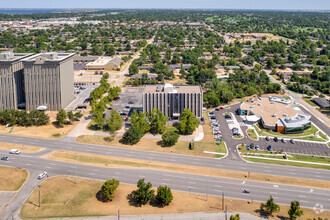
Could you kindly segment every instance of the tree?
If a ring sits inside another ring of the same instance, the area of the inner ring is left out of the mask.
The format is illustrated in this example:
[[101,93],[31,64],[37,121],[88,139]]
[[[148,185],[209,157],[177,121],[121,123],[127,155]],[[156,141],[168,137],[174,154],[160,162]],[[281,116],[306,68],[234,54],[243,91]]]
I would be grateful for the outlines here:
[[74,115],[72,111],[69,111],[67,114],[67,118],[71,121],[75,120],[74,119]]
[[157,202],[162,206],[166,206],[170,204],[172,202],[173,198],[173,196],[170,188],[166,186],[159,186],[157,189],[157,193],[156,198]]
[[144,133],[139,126],[135,125],[133,125],[125,132],[123,136],[123,140],[127,143],[133,145],[139,142],[142,137],[143,137]]
[[240,220],[240,218],[239,214],[235,214],[237,215],[232,215],[230,216],[230,220]]
[[154,190],[150,189],[152,188],[152,184],[150,182],[146,183],[144,177],[143,179],[139,179],[139,180],[137,183],[137,185],[138,189],[132,192],[132,196],[135,201],[141,206],[142,205],[144,205],[149,202],[152,198],[154,194]]
[[168,129],[163,133],[162,138],[163,144],[166,146],[172,146],[176,144],[179,138],[179,134],[176,133],[176,129]]
[[74,115],[74,117],[79,118],[80,118],[84,115],[80,112],[76,112]]
[[269,199],[268,199],[266,204],[262,203],[261,202],[260,209],[266,212],[268,216],[269,215],[272,215],[273,212],[278,212],[280,209],[279,205],[275,203],[272,196],[271,195]]
[[162,134],[166,127],[166,123],[168,120],[169,119],[168,116],[164,115],[158,108],[157,110],[153,108],[151,112],[147,114],[148,119],[150,126],[150,132],[154,134]]
[[180,133],[185,134],[192,134],[198,126],[199,126],[200,122],[194,114],[188,109],[184,109],[183,113],[179,116],[179,119],[180,121],[178,125],[178,129]]
[[293,200],[295,201],[291,201],[291,205],[289,210],[288,213],[290,217],[291,220],[295,220],[298,216],[299,217],[303,215],[303,210],[300,209],[300,205],[299,201]]
[[116,134],[116,130],[117,132],[122,126],[122,118],[118,112],[113,109],[110,112],[110,116],[108,120],[106,121],[107,123],[107,128],[112,139],[113,139]]
[[137,64],[132,63],[129,68],[129,74],[132,75],[139,73],[139,70],[137,66],[135,65]]
[[59,111],[56,117],[56,119],[57,123],[61,126],[64,125],[65,121],[67,117],[67,112],[66,114],[65,109],[64,111],[63,109]]
[[101,188],[101,189],[97,194],[98,201],[99,200],[103,202],[108,202],[113,200],[115,196],[114,195],[115,191],[119,185],[119,181],[114,179],[110,180],[105,181]]
[[148,121],[146,120],[146,116],[141,110],[138,114],[136,111],[134,111],[130,118],[131,118],[131,122],[133,126],[137,126],[141,131],[143,134],[149,131],[150,129],[150,127]]
[[270,70],[271,69],[276,67],[276,64],[272,58],[268,58],[267,62],[267,66]]

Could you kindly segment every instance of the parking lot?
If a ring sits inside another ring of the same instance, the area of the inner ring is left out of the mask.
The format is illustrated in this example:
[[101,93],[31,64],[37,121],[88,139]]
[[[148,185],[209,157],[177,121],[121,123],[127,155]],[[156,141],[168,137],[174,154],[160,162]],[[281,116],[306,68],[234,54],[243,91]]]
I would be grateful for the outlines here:
[[[330,156],[330,149],[327,144],[306,142],[298,140],[295,140],[294,144],[290,143],[290,139],[287,139],[286,143],[281,142],[280,138],[277,143],[272,139],[268,141],[261,137],[259,141],[254,141],[248,138],[246,132],[247,126],[243,125],[243,121],[240,116],[236,115],[235,112],[239,105],[234,105],[227,109],[223,109],[219,111],[214,111],[217,120],[219,124],[219,127],[221,131],[223,140],[227,143],[227,146],[235,147],[242,143],[249,144],[254,143],[254,145],[259,145],[260,150],[267,150],[267,146],[270,145],[272,146],[272,151],[281,151],[289,153],[302,154],[320,156]],[[223,114],[227,112],[231,112],[232,114],[237,120],[245,137],[242,139],[236,139],[232,138],[232,132],[228,126],[227,121]]]
[[99,86],[99,83],[80,83],[80,85],[75,85],[75,99],[64,109],[67,111],[71,111],[77,109],[78,106],[80,106],[84,105],[84,101],[89,97],[91,92]]

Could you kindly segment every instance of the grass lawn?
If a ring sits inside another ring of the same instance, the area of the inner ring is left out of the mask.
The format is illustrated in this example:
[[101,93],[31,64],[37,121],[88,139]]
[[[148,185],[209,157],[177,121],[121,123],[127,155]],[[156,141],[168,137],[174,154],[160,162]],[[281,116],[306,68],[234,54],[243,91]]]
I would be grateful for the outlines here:
[[38,152],[44,149],[44,148],[37,147],[33,146],[21,145],[17,144],[5,143],[0,142],[0,149],[10,150],[11,149],[17,149],[21,151],[21,152],[28,153],[33,153]]
[[[138,207],[134,202],[129,200],[129,194],[137,187],[132,185],[120,184],[115,193],[115,197],[112,202],[107,203],[103,203],[97,200],[95,195],[100,189],[103,181],[82,178],[78,178],[78,184],[75,184],[75,177],[62,176],[58,176],[49,179],[41,183],[41,206],[37,209],[38,199],[38,189],[35,189],[22,208],[20,214],[21,218],[39,218],[62,217],[97,216],[115,216],[119,209],[122,216],[129,215],[161,214],[195,212],[217,212],[221,211],[222,202],[220,197],[209,196],[206,202],[205,195],[173,191],[173,200],[170,205],[162,208],[153,203]],[[225,198],[225,206],[227,206],[229,212],[247,212],[257,216],[260,203],[256,201],[252,203],[246,200],[242,200],[229,198]],[[280,213],[275,213],[275,219],[280,219],[276,216],[288,216],[287,212],[290,207],[281,205]],[[311,218],[316,217],[315,212],[311,209],[301,208],[304,212],[304,218]],[[324,218],[329,215],[329,211],[325,211],[317,216]]]
[[172,153],[191,155],[200,156],[210,157],[214,157],[214,155],[206,154],[205,155],[204,151],[208,151],[222,153],[226,153],[226,149],[224,147],[220,147],[214,142],[194,142],[194,150],[189,150],[189,141],[178,141],[177,144],[171,147],[163,147],[161,142],[161,140],[142,138],[138,144],[132,145],[128,145],[121,143],[121,137],[115,137],[114,140],[109,140],[109,137],[103,136],[84,135],[77,137],[77,141],[81,143],[85,143],[92,144],[108,146],[119,147],[133,149],[145,150]]
[[311,168],[324,169],[330,170],[330,166],[319,165],[311,164],[299,163],[283,161],[269,160],[265,159],[253,158],[243,158],[245,159],[252,162],[256,162],[263,163],[272,164],[285,165],[301,167],[307,167]]
[[14,126],[14,129],[10,132],[11,127],[7,128],[4,127],[6,126],[1,126],[0,129],[0,133],[3,134],[9,134],[23,136],[32,137],[45,138],[50,139],[54,139],[62,137],[68,134],[79,122],[73,122],[72,125],[66,125],[62,127],[58,127],[56,124],[50,123],[48,125],[40,126],[36,129],[35,126],[27,127]]
[[247,132],[248,135],[251,139],[256,140],[257,140],[257,136],[254,130],[252,129],[248,129]]
[[317,104],[315,104],[312,100],[312,98],[308,97],[302,97],[302,99],[312,106],[317,106]]
[[28,176],[28,172],[25,170],[19,168],[15,168],[9,167],[0,166],[0,191],[17,191],[23,184],[27,178]]
[[328,182],[325,181],[313,180],[306,181],[306,179],[286,177],[269,175],[253,173],[250,173],[250,177],[247,177],[247,172],[235,171],[191,166],[150,161],[137,160],[122,158],[98,155],[92,154],[80,153],[68,151],[55,151],[42,158],[60,161],[75,163],[79,155],[80,155],[78,163],[90,165],[95,166],[110,167],[133,168],[143,168],[165,170],[177,172],[187,173],[194,174],[217,176],[225,178],[230,178],[255,181],[266,182],[270,182],[282,184],[286,184],[299,186],[310,187],[323,188],[328,189]]
[[318,133],[320,137],[326,140],[328,140],[327,136],[322,132],[320,132]]

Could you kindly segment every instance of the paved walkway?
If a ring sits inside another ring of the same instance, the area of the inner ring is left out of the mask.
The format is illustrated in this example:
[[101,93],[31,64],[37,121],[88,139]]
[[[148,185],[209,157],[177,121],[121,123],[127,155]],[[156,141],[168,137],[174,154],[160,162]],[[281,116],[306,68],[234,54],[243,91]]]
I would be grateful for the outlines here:
[[[226,214],[222,212],[223,213],[193,213],[171,214],[156,214],[148,215],[126,216],[120,216],[120,219],[116,216],[97,217],[83,218],[76,218],[79,219],[87,219],[108,220],[119,220],[117,219],[124,220],[223,220],[227,219],[229,220],[231,215],[235,215],[238,214],[240,215],[240,219],[249,220],[256,220],[267,219],[260,217],[256,216],[246,213],[227,213],[227,216]],[[68,218],[57,218],[53,220],[57,220],[64,219],[66,220]]]

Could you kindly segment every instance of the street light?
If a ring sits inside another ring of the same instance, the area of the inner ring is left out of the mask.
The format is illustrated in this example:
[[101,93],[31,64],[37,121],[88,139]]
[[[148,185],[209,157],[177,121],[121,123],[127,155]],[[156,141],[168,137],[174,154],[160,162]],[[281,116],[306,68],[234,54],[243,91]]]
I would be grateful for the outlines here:
[[39,185],[37,186],[39,190],[38,191],[39,197],[38,195],[39,199],[39,206],[37,207],[40,207],[40,191],[41,185]]
[[77,164],[80,157],[80,154],[77,158],[76,163],[76,173],[75,184],[77,184]]

